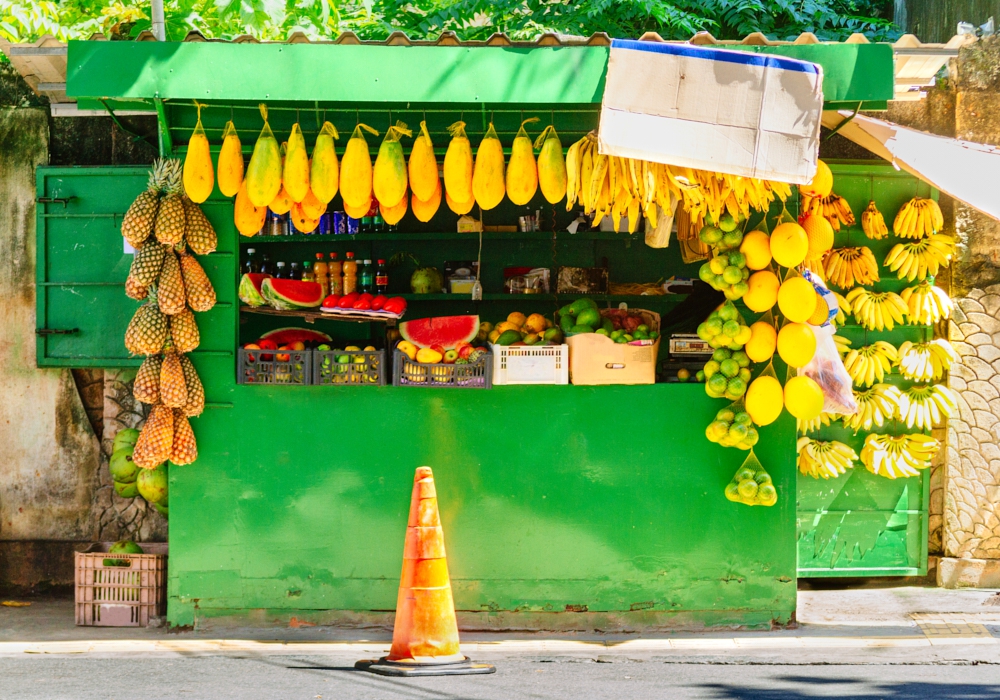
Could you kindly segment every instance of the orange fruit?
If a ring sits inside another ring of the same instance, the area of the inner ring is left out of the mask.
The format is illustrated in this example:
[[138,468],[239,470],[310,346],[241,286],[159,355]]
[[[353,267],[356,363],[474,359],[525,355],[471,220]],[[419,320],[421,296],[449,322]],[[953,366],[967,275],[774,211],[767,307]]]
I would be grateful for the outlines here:
[[780,283],[776,275],[769,270],[762,270],[751,274],[747,281],[748,290],[743,297],[743,301],[749,309],[755,312],[762,313],[772,308],[777,301]]
[[787,320],[798,323],[806,322],[815,311],[817,294],[811,283],[802,277],[792,277],[783,282],[777,292],[777,303],[782,314]]
[[792,268],[798,266],[805,260],[809,245],[808,237],[805,230],[798,223],[786,222],[777,226],[770,236],[770,251],[775,262],[784,267]]
[[777,334],[777,350],[780,357],[789,366],[799,368],[809,363],[816,351],[816,339],[811,327],[803,323],[786,323]]
[[834,239],[834,231],[832,225],[825,217],[814,214],[810,214],[802,220],[802,227],[806,232],[808,240],[808,248],[806,260],[815,260],[820,258],[833,247]]
[[775,377],[768,375],[763,375],[751,382],[744,399],[746,411],[757,426],[765,426],[775,421],[779,416],[783,407],[783,393],[781,384]]
[[777,333],[773,325],[759,320],[750,326],[751,337],[744,347],[744,351],[752,362],[766,362],[772,357],[776,347]]
[[807,376],[796,376],[787,381],[784,388],[784,403],[790,413],[797,418],[804,421],[809,421],[819,417],[824,405],[824,396],[823,391],[816,381]]
[[762,231],[753,230],[746,234],[740,247],[740,250],[744,255],[746,259],[746,267],[752,270],[761,270],[765,268],[770,264],[772,257],[770,249],[770,240],[768,235]]

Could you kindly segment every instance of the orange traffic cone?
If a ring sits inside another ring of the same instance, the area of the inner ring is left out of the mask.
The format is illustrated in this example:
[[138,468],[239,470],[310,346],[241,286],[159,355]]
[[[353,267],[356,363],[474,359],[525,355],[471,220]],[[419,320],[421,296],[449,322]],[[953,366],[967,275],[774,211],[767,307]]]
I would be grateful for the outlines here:
[[415,474],[405,541],[402,571],[397,603],[392,645],[389,655],[377,661],[358,661],[355,667],[382,675],[396,676],[452,675],[494,673],[493,665],[473,663],[460,653],[458,631],[433,475],[431,467],[419,467]]

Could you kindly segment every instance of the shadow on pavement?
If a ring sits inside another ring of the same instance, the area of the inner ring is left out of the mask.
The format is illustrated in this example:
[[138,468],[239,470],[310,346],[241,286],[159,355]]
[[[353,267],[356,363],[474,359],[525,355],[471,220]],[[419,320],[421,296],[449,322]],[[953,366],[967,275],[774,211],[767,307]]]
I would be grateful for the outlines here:
[[[716,698],[738,700],[814,700],[818,698],[847,697],[859,699],[886,700],[1000,700],[1000,682],[993,684],[953,684],[918,682],[883,682],[849,678],[816,678],[804,676],[781,676],[774,679],[776,683],[804,686],[800,688],[755,688],[719,683],[696,686],[707,690],[714,690]],[[834,691],[833,686],[843,686],[839,691]],[[809,686],[823,686],[812,691]]]

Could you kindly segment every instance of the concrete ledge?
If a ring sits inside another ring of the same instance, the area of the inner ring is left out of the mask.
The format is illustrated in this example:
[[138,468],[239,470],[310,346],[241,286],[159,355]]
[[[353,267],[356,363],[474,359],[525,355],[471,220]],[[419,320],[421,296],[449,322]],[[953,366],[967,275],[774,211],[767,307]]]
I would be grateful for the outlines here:
[[938,586],[945,588],[1000,588],[1000,560],[971,559],[942,557],[938,562],[937,577]]

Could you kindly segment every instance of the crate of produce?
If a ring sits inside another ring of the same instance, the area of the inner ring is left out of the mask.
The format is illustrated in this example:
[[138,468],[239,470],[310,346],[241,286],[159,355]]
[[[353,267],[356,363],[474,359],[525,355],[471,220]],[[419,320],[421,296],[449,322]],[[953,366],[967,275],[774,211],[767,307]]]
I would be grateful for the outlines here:
[[507,346],[493,345],[493,372],[492,381],[493,385],[540,384],[564,385],[569,383],[569,347],[565,344],[559,345],[529,346]]
[[292,350],[262,350],[241,348],[238,352],[238,384],[293,385],[302,386],[312,384],[312,369],[313,351],[309,350],[296,351]]
[[76,626],[147,627],[151,617],[163,616],[166,612],[166,587],[167,543],[140,544],[143,554],[108,553],[113,543],[94,543],[84,551],[75,553],[75,608]]
[[416,386],[438,388],[450,388],[491,389],[492,383],[493,355],[487,352],[483,353],[476,361],[465,363],[424,363],[413,360],[397,349],[394,353],[393,386]]
[[[570,333],[566,340],[569,347],[569,368],[570,382],[575,385],[655,384],[657,360],[660,343],[658,335],[654,340],[645,339],[619,343],[607,336],[596,333]],[[641,309],[629,309],[625,311],[617,309],[600,309],[600,317],[613,319],[619,323],[628,318],[639,321],[658,334],[660,327],[659,313]]]
[[387,371],[385,350],[367,350],[335,349],[333,350],[314,350],[312,358],[312,384],[318,386],[354,385],[377,386],[385,386]]

